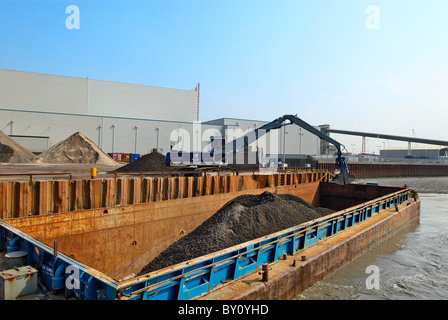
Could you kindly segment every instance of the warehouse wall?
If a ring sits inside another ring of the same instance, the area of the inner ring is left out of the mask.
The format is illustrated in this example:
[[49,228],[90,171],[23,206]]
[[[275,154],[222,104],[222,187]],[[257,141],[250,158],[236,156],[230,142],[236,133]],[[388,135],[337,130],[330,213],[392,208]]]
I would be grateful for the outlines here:
[[184,90],[164,88],[106,81],[94,80],[88,80],[88,85],[89,96],[87,114],[92,115],[119,117],[125,117],[147,119],[152,119],[178,121],[196,121],[196,105],[197,93],[193,90]]
[[0,109],[23,110],[78,114],[87,114],[87,79],[42,74],[10,70],[0,69]]
[[[311,133],[294,125],[289,126],[285,127],[286,136],[282,128],[281,133],[282,139],[285,135],[285,146],[286,146],[285,151],[286,154],[295,154],[316,155],[320,155],[320,147],[321,141],[318,137]],[[281,149],[283,152],[283,140],[281,140]]]
[[172,145],[175,149],[177,143],[182,147],[181,138],[187,143],[184,150],[193,150],[194,145],[192,140],[196,137],[193,132],[198,131],[201,151],[209,145],[209,138],[206,134],[206,130],[219,130],[219,126],[209,125],[201,125],[190,122],[162,121],[154,121],[133,119],[135,120],[119,118],[109,118],[103,117],[103,137],[102,146],[103,150],[112,150],[106,152],[119,152],[134,153],[136,148],[138,153],[147,153],[153,148],[162,148],[164,153],[168,152]]
[[90,115],[163,120],[178,121],[196,121],[197,92],[193,90],[184,90],[115,82],[44,74],[11,70],[0,69],[0,109],[62,113],[82,115]]

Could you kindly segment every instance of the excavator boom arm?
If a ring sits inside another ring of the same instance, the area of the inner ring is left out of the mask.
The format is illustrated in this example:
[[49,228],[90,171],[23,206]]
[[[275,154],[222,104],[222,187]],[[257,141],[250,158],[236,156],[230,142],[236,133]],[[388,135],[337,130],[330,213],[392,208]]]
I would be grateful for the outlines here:
[[323,133],[319,130],[304,121],[296,116],[292,115],[283,115],[285,116],[278,118],[281,119],[285,119],[282,121],[289,120],[291,125],[293,123],[304,129],[317,136],[321,139],[326,141],[332,144],[337,148],[339,158],[342,154],[341,148],[341,144],[327,135]]
[[[340,173],[332,180],[338,184],[350,184],[355,178],[349,172],[347,163],[342,155],[341,144],[322,132],[301,119],[294,115],[285,115],[278,118],[273,121],[262,126],[249,133],[230,142],[225,145],[224,150],[232,150],[235,152],[244,145],[248,145],[259,139],[263,135],[272,130],[278,129],[284,126],[294,124],[306,130],[324,140],[332,144],[336,147],[338,154],[336,161],[336,167]],[[237,144],[238,139],[239,140],[244,143]]]
[[267,133],[271,130],[275,130],[287,125],[295,124],[304,129],[324,140],[336,146],[338,153],[339,158],[342,153],[341,148],[341,144],[320,131],[301,119],[294,115],[285,115],[278,118],[269,123],[262,126],[254,130],[256,132],[251,132],[230,142],[225,145],[225,150],[235,150],[236,141],[240,139],[243,141],[247,138],[247,144],[250,144],[259,139],[263,135]]

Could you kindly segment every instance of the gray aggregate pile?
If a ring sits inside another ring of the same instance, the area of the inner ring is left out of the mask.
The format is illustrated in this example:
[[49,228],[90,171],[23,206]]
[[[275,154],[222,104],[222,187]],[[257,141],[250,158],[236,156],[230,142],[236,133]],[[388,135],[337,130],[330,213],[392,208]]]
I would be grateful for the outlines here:
[[165,157],[163,154],[156,152],[151,152],[132,162],[122,167],[115,170],[115,172],[148,172],[177,171],[177,168],[175,167],[166,166],[165,161]]
[[173,244],[145,266],[138,275],[144,274],[221,250],[267,235],[286,229],[329,214],[335,211],[325,208],[316,208],[301,198],[287,194],[274,194],[267,191],[259,195],[242,195],[230,201],[197,228]]

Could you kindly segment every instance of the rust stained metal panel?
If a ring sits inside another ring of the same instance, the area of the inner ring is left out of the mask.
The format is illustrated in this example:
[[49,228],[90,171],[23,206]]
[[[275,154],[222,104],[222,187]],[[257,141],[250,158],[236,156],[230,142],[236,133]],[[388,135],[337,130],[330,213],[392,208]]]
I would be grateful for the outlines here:
[[0,183],[0,209],[1,217],[2,219],[6,219],[11,218],[12,208],[12,197],[11,199],[12,191],[12,183],[10,182],[3,182],[5,183]]

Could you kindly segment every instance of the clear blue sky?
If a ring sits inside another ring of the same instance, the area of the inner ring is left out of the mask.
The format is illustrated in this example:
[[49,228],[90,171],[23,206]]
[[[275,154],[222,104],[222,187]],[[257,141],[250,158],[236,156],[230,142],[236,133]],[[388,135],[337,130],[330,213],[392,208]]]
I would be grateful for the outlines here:
[[[241,118],[270,121],[284,114],[295,114],[313,125],[329,124],[334,128],[412,136],[413,128],[417,137],[448,140],[448,1],[353,0],[329,1],[194,0],[160,1],[36,1],[0,0],[0,68],[19,70],[183,89],[194,89],[197,83],[201,84],[200,121],[224,117]],[[80,29],[66,29],[66,19],[70,16],[65,11],[68,5],[77,5],[80,11]],[[370,4],[378,8],[379,29],[367,29],[366,22],[373,14],[365,11]],[[333,135],[349,148],[355,143],[358,153],[361,147],[361,138]],[[368,151],[376,153],[383,140],[368,139]],[[407,146],[402,143],[390,141],[385,146]]]

